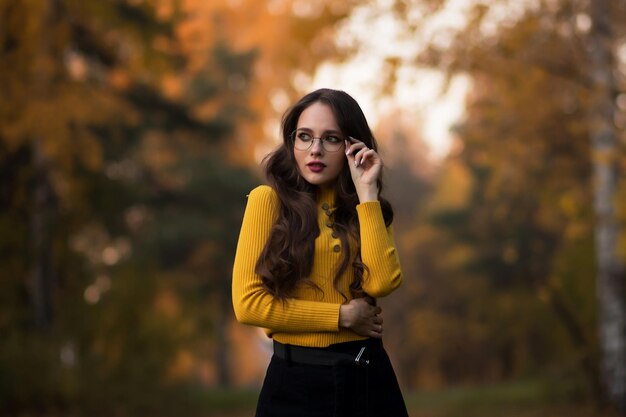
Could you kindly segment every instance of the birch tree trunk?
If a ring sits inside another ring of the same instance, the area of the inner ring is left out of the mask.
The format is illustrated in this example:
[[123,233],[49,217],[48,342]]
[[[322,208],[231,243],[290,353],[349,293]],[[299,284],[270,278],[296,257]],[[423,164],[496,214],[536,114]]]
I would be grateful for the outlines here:
[[590,39],[589,50],[594,88],[591,112],[591,124],[590,128],[594,173],[594,203],[596,219],[595,236],[596,245],[598,321],[601,355],[600,371],[607,398],[613,404],[620,410],[622,414],[626,414],[626,318],[625,263],[618,251],[618,241],[620,229],[616,213],[616,192],[618,187],[619,175],[618,155],[619,149],[618,135],[614,126],[616,80],[614,76],[614,41],[611,26],[608,0],[592,0],[590,4],[590,14],[593,24],[589,35]]

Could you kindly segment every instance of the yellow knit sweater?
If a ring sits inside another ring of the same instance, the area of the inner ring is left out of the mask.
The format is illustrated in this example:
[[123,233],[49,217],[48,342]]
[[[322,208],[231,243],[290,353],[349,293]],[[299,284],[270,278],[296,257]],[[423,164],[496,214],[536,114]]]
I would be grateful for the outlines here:
[[[259,186],[250,193],[240,233],[233,269],[232,295],[235,314],[239,322],[264,328],[268,336],[282,343],[313,347],[323,347],[336,343],[365,339],[350,330],[338,326],[340,304],[347,302],[333,286],[333,281],[343,248],[339,239],[333,236],[331,214],[334,208],[334,190],[321,190],[318,196],[318,222],[320,233],[315,242],[315,258],[310,278],[322,291],[303,284],[286,303],[276,300],[263,288],[261,278],[255,271],[255,265],[269,236],[279,210],[279,198],[270,186]],[[400,285],[402,278],[401,270],[391,228],[386,229],[379,201],[361,203],[356,207],[360,225],[361,249],[362,262],[369,268],[369,273],[365,272],[363,287],[366,293],[374,297],[386,296]],[[350,298],[349,286],[354,277],[352,268],[348,267],[338,282],[338,288]]]

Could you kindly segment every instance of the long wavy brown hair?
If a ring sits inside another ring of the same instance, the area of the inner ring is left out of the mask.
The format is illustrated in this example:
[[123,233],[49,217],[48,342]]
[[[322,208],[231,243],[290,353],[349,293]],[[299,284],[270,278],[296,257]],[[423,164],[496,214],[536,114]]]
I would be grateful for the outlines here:
[[[270,186],[276,191],[280,201],[280,207],[276,221],[256,265],[256,271],[262,278],[264,288],[276,298],[284,300],[293,295],[297,287],[302,283],[314,285],[309,278],[314,260],[314,242],[320,231],[317,222],[316,196],[318,187],[309,183],[300,175],[295,158],[293,139],[290,134],[295,130],[301,113],[312,104],[320,102],[331,108],[342,134],[346,137],[351,136],[364,142],[367,147],[377,150],[377,144],[361,108],[353,98],[343,91],[328,89],[319,89],[304,96],[284,114],[282,121],[282,144],[265,158],[265,173]],[[356,208],[359,201],[346,160],[335,184],[335,196],[334,227],[343,246],[342,257],[334,276],[333,285],[337,288],[338,279],[350,265],[353,269],[355,280],[349,285],[352,298],[367,296],[362,289],[363,278],[368,268],[361,260],[359,223]],[[388,201],[379,196],[382,189],[382,178],[378,177],[379,198],[386,226],[390,225],[393,219],[393,211]],[[356,248],[350,248],[350,240],[356,242]],[[353,260],[350,254],[356,254]]]

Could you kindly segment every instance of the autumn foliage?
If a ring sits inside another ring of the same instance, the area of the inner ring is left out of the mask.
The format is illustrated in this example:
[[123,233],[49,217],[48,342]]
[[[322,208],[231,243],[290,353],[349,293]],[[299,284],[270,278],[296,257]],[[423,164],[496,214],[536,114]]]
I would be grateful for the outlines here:
[[[619,141],[612,153],[592,151],[597,88],[590,53],[593,23],[588,12],[591,2],[545,1],[523,8],[499,0],[490,6],[470,1],[464,24],[442,38],[419,32],[446,7],[446,1],[403,2],[135,0],[0,0],[0,368],[0,415],[173,415],[203,413],[190,398],[221,386],[257,386],[269,352],[260,335],[233,322],[229,291],[232,260],[247,192],[259,182],[258,160],[275,144],[281,114],[294,99],[307,90],[320,63],[348,59],[359,47],[342,45],[336,37],[340,26],[365,7],[381,7],[394,16],[404,36],[422,45],[412,57],[387,56],[390,74],[381,95],[392,93],[399,67],[436,69],[451,79],[459,74],[471,80],[464,117],[451,130],[455,140],[446,159],[431,160],[417,121],[400,109],[381,115],[376,131],[386,162],[386,194],[394,205],[396,234],[405,276],[402,289],[383,302],[386,343],[406,391],[521,380],[541,381],[546,396],[560,402],[606,400],[598,308],[595,195],[598,161],[611,163],[618,181],[612,200],[616,213],[617,259],[626,259],[626,204],[624,132],[626,125],[626,32],[615,24],[610,50],[615,51],[612,125]],[[619,22],[626,9],[609,1],[612,20]],[[497,14],[498,6],[515,13]]]

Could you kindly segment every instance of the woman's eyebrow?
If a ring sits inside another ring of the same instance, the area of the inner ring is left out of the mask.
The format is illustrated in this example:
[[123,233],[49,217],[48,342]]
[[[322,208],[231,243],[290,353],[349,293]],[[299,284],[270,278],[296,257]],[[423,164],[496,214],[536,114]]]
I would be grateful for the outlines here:
[[[323,134],[341,134],[343,133],[339,130],[334,129],[331,129],[323,131]],[[314,130],[306,127],[301,127],[303,128],[298,128],[295,130],[300,131],[314,132],[312,131]]]

